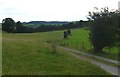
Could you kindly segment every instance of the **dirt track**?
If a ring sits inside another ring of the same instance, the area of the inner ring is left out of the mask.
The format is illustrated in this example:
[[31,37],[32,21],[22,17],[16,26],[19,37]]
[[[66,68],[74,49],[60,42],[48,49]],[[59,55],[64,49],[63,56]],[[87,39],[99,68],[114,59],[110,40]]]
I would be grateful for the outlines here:
[[[87,53],[85,53],[77,50],[69,49],[71,48],[67,48],[60,46],[56,46],[59,48],[61,48],[65,50],[69,50],[71,52],[66,52],[69,54],[77,58],[90,62],[93,64],[94,64],[98,66],[107,72],[111,73],[113,75],[119,75],[120,77],[120,69],[118,69],[118,67],[113,66],[105,64],[106,63],[95,61],[97,60],[90,60],[90,59],[85,57],[86,56],[90,56],[88,57],[93,56],[95,56]],[[105,61],[111,62],[116,64],[116,63],[120,63],[120,62],[118,62],[118,61],[105,58],[97,56],[94,57],[97,58],[101,59]],[[85,55],[84,57],[79,55],[78,55],[73,52],[77,52],[77,53]]]

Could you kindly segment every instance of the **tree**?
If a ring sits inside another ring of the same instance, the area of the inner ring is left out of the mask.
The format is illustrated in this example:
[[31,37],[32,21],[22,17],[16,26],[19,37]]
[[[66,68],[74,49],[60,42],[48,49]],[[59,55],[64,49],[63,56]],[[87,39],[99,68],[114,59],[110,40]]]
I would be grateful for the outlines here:
[[68,38],[68,32],[66,31],[64,31],[64,38]]
[[22,31],[23,29],[23,27],[21,22],[19,20],[16,24],[16,32],[20,33],[24,32]]
[[72,30],[68,29],[67,30],[68,35],[71,35],[71,31]]
[[118,38],[117,41],[117,46],[120,46],[120,13],[119,11],[118,18],[118,26],[116,28],[117,32],[116,30],[117,34],[116,32]]
[[15,30],[15,21],[11,18],[5,18],[4,20],[3,18],[2,25],[2,30],[8,32],[14,32]]
[[115,21],[118,21],[117,17],[118,13],[116,11],[112,12],[111,13],[107,7],[104,7],[106,8],[102,8],[99,12],[97,7],[96,10],[98,11],[94,12],[89,12],[89,16],[88,18],[91,23],[90,30],[89,38],[93,46],[95,52],[97,52],[102,51],[104,47],[111,47],[115,46],[115,45],[117,41],[117,37],[118,39],[116,31],[117,29],[117,22]]

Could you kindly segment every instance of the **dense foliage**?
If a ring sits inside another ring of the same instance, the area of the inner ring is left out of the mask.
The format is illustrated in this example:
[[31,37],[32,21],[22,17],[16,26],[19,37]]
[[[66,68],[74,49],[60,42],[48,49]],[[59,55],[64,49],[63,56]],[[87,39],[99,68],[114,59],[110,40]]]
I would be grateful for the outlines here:
[[23,26],[23,25],[19,20],[16,24],[16,32],[19,33],[29,33],[34,32],[33,28],[30,28],[26,26]]
[[11,18],[5,18],[4,20],[3,18],[2,25],[2,30],[8,32],[14,32],[15,28],[15,24],[16,25],[14,20]]
[[96,8],[97,11],[95,12],[89,12],[89,16],[88,18],[91,22],[90,30],[90,34],[89,38],[92,44],[93,44],[94,50],[95,51],[102,51],[103,48],[108,47],[112,47],[116,45],[118,41],[118,35],[119,37],[118,32],[120,29],[118,27],[118,16],[120,15],[118,11],[110,12],[108,8],[102,8],[99,12],[97,8]]

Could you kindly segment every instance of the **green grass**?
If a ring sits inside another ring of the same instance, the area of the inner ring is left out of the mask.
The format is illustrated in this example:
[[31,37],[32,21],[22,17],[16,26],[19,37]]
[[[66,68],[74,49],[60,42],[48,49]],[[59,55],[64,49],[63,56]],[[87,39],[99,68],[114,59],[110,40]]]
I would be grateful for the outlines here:
[[79,50],[89,53],[101,56],[106,57],[112,59],[118,60],[118,48],[116,47],[110,48],[110,52],[108,48],[104,48],[103,50],[105,51],[98,53],[94,53],[90,50],[92,50],[92,43],[91,45],[89,38],[88,40],[89,35],[88,37],[89,31],[89,30],[84,29],[86,28],[82,28],[80,29],[73,29],[72,32],[72,36],[69,36],[69,39],[64,39],[63,41],[59,42],[59,46],[60,45],[68,47]]
[[23,34],[19,34],[3,33],[2,40],[3,41],[2,46],[3,46],[2,49],[3,65],[2,66],[3,75],[108,75],[108,73],[107,73],[101,69],[97,66],[82,60],[80,60],[74,57],[63,52],[63,50],[57,49],[57,53],[52,54],[52,49],[49,45],[45,43],[48,40],[55,40],[61,38],[62,38],[62,31],[57,31],[53,32],[35,33]]

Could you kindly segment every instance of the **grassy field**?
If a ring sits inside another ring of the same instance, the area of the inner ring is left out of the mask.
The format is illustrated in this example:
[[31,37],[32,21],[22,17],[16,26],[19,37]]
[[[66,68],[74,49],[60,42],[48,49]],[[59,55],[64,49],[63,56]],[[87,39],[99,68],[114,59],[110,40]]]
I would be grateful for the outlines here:
[[72,36],[68,36],[70,37],[67,39],[65,39],[60,42],[59,41],[59,45],[65,46],[68,47],[79,50],[89,53],[101,56],[113,59],[118,60],[118,48],[116,47],[110,48],[110,51],[108,48],[104,48],[104,51],[99,53],[94,53],[90,50],[92,50],[92,43],[91,45],[89,38],[88,40],[89,35],[88,37],[89,32],[90,31],[85,29],[87,28],[82,28],[80,29],[73,29],[72,32]]
[[3,75],[104,75],[108,74],[97,66],[94,65],[82,60],[80,60],[65,53],[63,50],[57,49],[57,53],[50,53],[53,51],[51,47],[46,43],[45,42],[49,40],[55,40],[62,39],[62,37],[63,31],[57,31],[53,32],[49,32],[37,33],[32,33],[26,34],[28,33],[21,34],[13,33],[15,34],[7,33],[3,33],[2,36],[2,51],[3,63],[2,67]]

